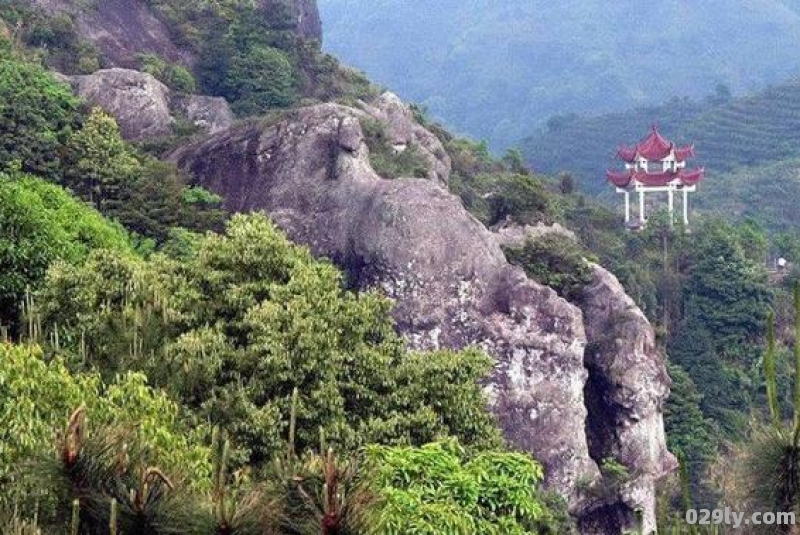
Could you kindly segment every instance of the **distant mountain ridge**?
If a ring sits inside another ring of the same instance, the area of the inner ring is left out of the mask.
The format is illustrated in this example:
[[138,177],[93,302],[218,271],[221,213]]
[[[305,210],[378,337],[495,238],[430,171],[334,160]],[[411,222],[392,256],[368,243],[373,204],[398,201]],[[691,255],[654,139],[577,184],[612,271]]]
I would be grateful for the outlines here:
[[[707,211],[722,212],[729,216],[754,217],[772,229],[783,230],[796,225],[794,205],[800,193],[799,164],[800,150],[800,80],[794,80],[745,97],[723,101],[725,96],[700,102],[676,99],[659,106],[635,109],[625,112],[585,117],[573,115],[552,118],[548,124],[524,142],[524,154],[535,170],[552,174],[568,172],[586,193],[611,199],[614,193],[605,180],[605,170],[621,165],[615,157],[615,149],[621,144],[634,142],[647,133],[651,123],[658,123],[665,135],[679,143],[695,143],[698,163],[707,167],[707,178],[698,197],[699,206]],[[579,141],[581,150],[574,150]]]
[[600,113],[662,102],[675,95],[698,98],[710,93],[719,84],[725,84],[736,94],[744,94],[786,80],[800,69],[800,3],[796,0],[761,0],[753,2],[730,0],[665,0],[651,4],[628,0],[610,3],[597,0],[579,0],[553,3],[542,0],[510,0],[499,2],[476,0],[424,2],[420,0],[319,0],[328,50],[409,99],[426,105],[434,115],[462,133],[489,140],[495,149],[515,144],[554,114],[572,113]]

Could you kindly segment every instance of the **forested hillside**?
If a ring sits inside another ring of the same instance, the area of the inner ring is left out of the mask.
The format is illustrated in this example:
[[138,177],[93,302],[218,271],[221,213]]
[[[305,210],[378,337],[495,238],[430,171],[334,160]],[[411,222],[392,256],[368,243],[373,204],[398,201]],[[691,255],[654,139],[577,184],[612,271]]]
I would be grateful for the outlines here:
[[[543,467],[527,454],[511,452],[503,442],[478,382],[492,366],[488,357],[478,350],[411,352],[392,327],[389,301],[373,292],[360,294],[346,289],[343,273],[288,240],[262,213],[229,218],[219,210],[221,198],[189,184],[189,176],[152,155],[196,130],[178,124],[172,137],[135,146],[124,140],[113,116],[80,100],[42,64],[59,64],[66,53],[59,45],[92,49],[67,22],[44,17],[21,3],[3,5],[0,39],[0,230],[0,528],[3,532],[144,533],[405,533],[408,526],[433,535],[443,526],[455,533],[563,533],[572,529],[561,498],[542,492]],[[285,58],[277,62],[298,82],[279,87],[291,98],[274,100],[275,79],[243,70],[249,92],[228,94],[242,114],[290,106],[309,94],[302,83],[307,67]],[[203,75],[148,56],[142,63],[183,93],[196,86],[184,82]],[[252,51],[280,59],[280,49],[244,42],[230,50],[235,58]],[[326,98],[347,97],[350,85],[332,87],[309,77],[309,90],[335,90]],[[180,24],[181,30],[206,31],[215,14]],[[45,47],[39,37],[63,22],[65,35],[51,35]],[[343,73],[331,59],[329,73]]]
[[[476,347],[416,351],[398,331],[392,308],[398,304],[372,289],[357,292],[351,275],[292,241],[264,213],[230,214],[221,209],[227,200],[200,186],[192,171],[160,158],[167,150],[208,136],[184,116],[171,123],[171,135],[134,144],[125,140],[114,116],[81,100],[50,68],[87,74],[113,60],[83,35],[75,17],[44,16],[23,1],[0,4],[0,236],[0,532],[161,533],[464,535],[570,535],[583,512],[610,534],[622,532],[621,511],[637,519],[624,494],[643,475],[628,467],[608,436],[622,418],[636,426],[643,407],[659,422],[645,449],[663,447],[660,405],[669,385],[662,354],[668,351],[673,393],[665,408],[668,447],[681,458],[682,474],[662,483],[658,518],[664,530],[689,533],[674,517],[689,503],[708,506],[750,499],[759,472],[741,472],[735,462],[750,442],[750,421],[788,408],[792,394],[787,352],[763,350],[791,339],[790,286],[797,272],[769,274],[763,259],[772,254],[800,258],[797,235],[770,236],[756,225],[701,218],[689,236],[657,214],[643,233],[625,233],[617,215],[584,192],[572,177],[532,173],[517,150],[495,159],[485,145],[456,137],[417,109],[413,114],[390,97],[383,102],[406,122],[399,129],[381,108],[338,106],[376,95],[373,86],[300,37],[286,19],[260,15],[251,2],[205,3],[150,1],[178,44],[199,58],[192,66],[147,53],[138,66],[160,79],[179,97],[202,90],[231,99],[240,121],[219,136],[259,154],[241,162],[251,180],[285,145],[266,145],[268,128],[280,130],[292,143],[320,139],[297,118],[315,117],[335,134],[335,144],[312,144],[324,179],[312,192],[330,212],[336,205],[319,192],[334,189],[344,162],[370,169],[364,181],[387,191],[419,190],[419,214],[374,201],[381,223],[397,224],[402,238],[422,219],[429,248],[452,264],[459,245],[435,240],[456,219],[488,242],[507,231],[523,236],[494,249],[509,285],[480,306],[495,306],[490,317],[523,316],[508,340],[533,340],[532,355],[576,356],[577,416],[594,421],[595,430],[559,429],[588,443],[594,471],[579,474],[571,496],[543,491],[548,475],[542,463],[505,441],[484,387],[498,363]],[[662,394],[646,392],[613,415],[603,414],[607,377],[586,366],[593,356],[612,355],[616,345],[653,347],[652,355],[630,350],[639,361],[619,391],[645,383]],[[612,297],[626,308],[595,328],[618,338],[597,338],[582,348],[582,309],[601,285],[620,287],[609,273],[600,281],[594,261],[613,271],[625,286]],[[675,122],[712,120],[706,109],[768,115],[769,105],[725,100],[712,103],[674,102]],[[547,330],[560,323],[575,325],[558,354]],[[368,252],[402,258],[391,239],[379,239]],[[287,186],[287,199],[307,208],[299,179]],[[500,406],[512,420],[519,412],[504,391]],[[542,393],[532,381],[520,387],[526,400]],[[458,302],[471,299],[460,278],[454,286]],[[767,390],[762,360],[778,372]],[[754,121],[759,133],[777,135],[767,120]],[[359,120],[334,122],[324,113],[340,113]],[[397,129],[413,141],[398,152]],[[754,158],[767,158],[774,148],[765,142]],[[201,164],[224,160],[201,150]],[[532,326],[530,309],[548,315]],[[433,323],[437,311],[409,322]],[[546,398],[565,403],[566,389]],[[544,444],[564,458],[560,444]],[[241,198],[263,194],[242,188]],[[775,341],[766,333],[775,317]],[[233,132],[256,135],[257,144]],[[491,323],[498,332],[512,324]]]
[[628,109],[637,105],[654,105],[674,96],[698,98],[713,92],[717,84],[725,84],[737,95],[783,81],[799,71],[800,61],[793,52],[800,44],[800,15],[795,2],[776,0],[743,3],[735,0],[706,1],[666,0],[645,5],[633,0],[610,2],[587,0],[563,3],[540,1],[415,1],[320,0],[327,49],[400,93],[405,98],[427,106],[438,119],[475,139],[487,139],[495,150],[514,145],[553,115],[571,113],[585,114]]

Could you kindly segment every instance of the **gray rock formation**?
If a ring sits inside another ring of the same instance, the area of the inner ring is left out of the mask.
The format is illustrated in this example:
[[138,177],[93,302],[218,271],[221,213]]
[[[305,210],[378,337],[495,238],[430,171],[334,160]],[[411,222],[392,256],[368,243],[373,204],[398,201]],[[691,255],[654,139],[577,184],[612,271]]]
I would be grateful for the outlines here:
[[86,100],[90,105],[102,108],[117,119],[124,138],[133,141],[172,135],[176,116],[184,117],[206,133],[216,133],[230,127],[234,121],[234,115],[225,98],[195,95],[185,96],[176,96],[163,84],[148,74],[133,70],[115,68],[98,71],[91,75],[67,77],[56,73],[57,78],[71,84],[77,94]]
[[568,238],[572,240],[577,240],[575,233],[559,224],[548,225],[541,223],[534,226],[530,225],[521,226],[513,223],[508,218],[497,225],[493,226],[491,230],[495,233],[496,238],[501,246],[505,246],[517,248],[523,247],[527,240],[535,240],[546,235],[553,234],[557,234]]
[[40,8],[50,14],[67,14],[74,18],[78,33],[85,39],[95,44],[102,53],[108,65],[114,67],[137,68],[139,54],[153,54],[174,62],[189,66],[194,64],[193,56],[173,43],[168,29],[152,12],[146,0],[100,0],[87,7],[85,1],[77,0],[31,0],[31,4]]
[[[79,35],[96,46],[103,54],[105,67],[137,68],[139,63],[137,56],[141,54],[152,54],[191,68],[197,62],[192,53],[174,42],[168,28],[156,15],[145,0],[97,0],[88,5],[85,0],[30,0],[30,4],[52,15],[65,14],[73,17]],[[297,34],[306,39],[322,41],[322,24],[316,0],[260,0],[261,7],[266,10],[275,10],[279,4],[283,4],[294,22]]]
[[[581,521],[581,531],[585,534],[617,533],[637,522],[636,513],[640,510],[643,533],[655,531],[655,482],[677,469],[677,460],[666,449],[662,409],[671,385],[663,356],[656,347],[653,329],[644,315],[613,274],[597,265],[592,265],[592,280],[575,303],[582,311],[588,345],[585,354],[585,364],[589,374],[584,393],[589,415],[586,431],[591,457],[596,460],[612,459],[627,467],[630,478],[618,488],[605,487],[601,484],[589,490]],[[521,226],[505,223],[493,229],[498,242],[503,246],[520,247],[526,242],[554,233],[574,239],[575,234],[560,225]]]
[[582,311],[588,342],[585,359],[590,378],[586,386],[586,397],[589,414],[587,434],[591,456],[595,459],[615,459],[627,467],[631,479],[609,500],[593,504],[598,508],[587,512],[583,519],[582,533],[608,533],[609,507],[613,512],[610,518],[619,518],[621,527],[632,524],[636,509],[641,510],[644,534],[656,531],[654,482],[677,469],[677,460],[667,451],[664,433],[663,405],[668,395],[671,382],[666,370],[664,357],[657,349],[653,330],[643,313],[626,293],[616,277],[599,266],[593,265],[593,282],[583,292],[578,303]]
[[212,135],[229,127],[233,124],[235,117],[227,100],[221,97],[215,97],[196,95],[193,95],[173,100],[173,108],[180,114],[184,116],[196,126]]
[[[553,290],[529,280],[520,269],[507,264],[497,238],[464,210],[459,200],[441,187],[442,180],[403,179],[392,181],[379,178],[371,168],[359,121],[379,106],[357,110],[331,103],[287,112],[279,119],[239,125],[176,150],[170,158],[194,175],[200,184],[224,196],[229,211],[266,210],[294,241],[309,245],[315,254],[328,257],[346,270],[353,285],[359,288],[377,287],[395,301],[394,315],[399,330],[416,349],[481,345],[497,362],[485,385],[491,407],[510,441],[541,459],[547,470],[547,485],[566,496],[585,533],[617,534],[631,524],[635,509],[641,509],[649,523],[654,518],[654,481],[675,465],[665,446],[660,406],[670,387],[661,356],[654,348],[652,329],[613,277],[597,267],[594,284],[587,288],[579,308],[558,297]],[[591,490],[602,486],[597,461],[612,455],[629,468],[632,478],[625,487],[596,497]]]
[[116,118],[123,135],[126,139],[135,141],[155,137],[169,135],[172,131],[173,119],[170,108],[170,92],[168,88],[149,74],[131,70],[115,68],[98,71],[92,75],[76,76],[70,78],[78,95],[88,101],[91,105],[101,107]]
[[406,150],[412,144],[418,148],[424,156],[428,163],[428,178],[442,184],[446,184],[451,171],[451,160],[437,137],[417,123],[410,108],[396,95],[386,91],[376,101],[369,104],[361,103],[361,108],[371,117],[380,121],[386,125],[387,134],[396,151]]

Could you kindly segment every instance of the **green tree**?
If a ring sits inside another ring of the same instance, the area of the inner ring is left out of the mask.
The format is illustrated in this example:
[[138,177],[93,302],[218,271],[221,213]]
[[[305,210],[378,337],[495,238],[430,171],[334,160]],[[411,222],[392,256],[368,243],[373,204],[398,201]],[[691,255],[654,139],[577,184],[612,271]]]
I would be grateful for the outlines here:
[[307,249],[293,245],[262,215],[233,217],[225,235],[209,234],[189,260],[176,261],[157,255],[147,262],[109,253],[96,253],[81,268],[60,264],[52,268],[39,298],[46,332],[58,325],[63,343],[76,349],[83,339],[89,361],[108,374],[128,368],[144,370],[158,385],[166,387],[203,417],[226,428],[256,464],[269,460],[280,444],[293,388],[299,388],[297,443],[299,450],[318,443],[319,428],[336,448],[345,452],[371,441],[420,444],[442,436],[456,435],[469,445],[495,444],[498,436],[478,383],[491,366],[489,358],[476,351],[421,354],[405,351],[388,318],[389,302],[373,293],[358,295],[342,290],[342,274],[328,263],[314,260]]
[[233,58],[225,83],[228,95],[234,100],[234,110],[241,115],[257,115],[273,108],[285,108],[294,103],[296,82],[292,65],[285,53],[275,48],[266,46],[257,46],[242,51]]
[[90,200],[101,211],[108,201],[119,199],[122,192],[140,171],[141,167],[129,145],[123,140],[118,126],[114,118],[99,108],[94,108],[80,131],[72,135],[65,147],[65,160],[63,168],[63,182],[81,196]]
[[759,341],[763,336],[767,313],[771,298],[765,266],[754,262],[745,252],[745,246],[738,238],[736,229],[728,224],[715,219],[704,223],[687,246],[687,259],[689,264],[686,283],[683,289],[684,307],[696,315],[695,321],[713,333],[716,348],[722,355],[742,359],[744,364],[752,365],[752,356],[747,362],[747,344]]
[[187,187],[185,177],[174,164],[164,162],[148,157],[142,157],[138,172],[129,182],[125,183],[116,198],[108,200],[104,206],[104,214],[118,220],[127,228],[139,235],[154,239],[159,245],[168,239],[172,227],[179,226],[195,231],[216,230],[221,228],[225,215],[220,208],[221,198],[199,187]]
[[670,363],[668,370],[673,382],[670,396],[665,406],[664,420],[669,450],[678,455],[681,462],[685,463],[691,487],[691,494],[694,498],[694,505],[699,507],[715,503],[709,500],[709,490],[704,484],[706,472],[717,453],[717,439],[715,426],[711,420],[704,416],[700,408],[702,397],[690,376],[679,366]]
[[678,327],[678,331],[669,347],[669,353],[673,361],[686,371],[698,389],[701,396],[699,403],[704,415],[716,422],[728,437],[733,438],[741,434],[747,424],[747,414],[753,402],[753,383],[746,369],[733,362],[726,361],[717,350],[713,334],[696,316],[690,313],[683,323]]
[[[385,501],[375,519],[377,531],[388,535],[414,533],[421,535],[447,533],[455,535],[479,533],[486,534],[521,534],[548,533],[548,512],[536,488],[543,478],[542,466],[524,454],[488,451],[470,459],[456,442],[438,442],[418,448],[370,446],[366,449],[367,469],[374,471],[373,485]],[[556,533],[566,533],[562,528]]]
[[0,155],[0,171],[8,171],[17,167],[24,171],[55,179],[59,168],[59,150],[78,126],[80,118],[78,100],[67,85],[55,81],[51,74],[40,66],[7,58],[0,58]]
[[122,228],[107,221],[98,213],[70,195],[58,186],[46,183],[40,179],[18,174],[9,175],[0,173],[0,242],[0,323],[17,323],[20,305],[28,288],[34,289],[44,276],[49,264],[60,259],[69,262],[80,262],[93,250],[103,248],[124,252],[130,250],[130,244],[127,234]]

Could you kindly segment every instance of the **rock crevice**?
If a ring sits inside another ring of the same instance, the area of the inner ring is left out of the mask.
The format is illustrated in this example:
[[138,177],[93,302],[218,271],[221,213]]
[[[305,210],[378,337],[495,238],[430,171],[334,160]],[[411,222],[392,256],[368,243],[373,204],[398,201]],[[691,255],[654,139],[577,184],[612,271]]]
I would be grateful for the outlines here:
[[[575,304],[566,301],[507,262],[500,246],[501,239],[472,217],[438,180],[380,178],[372,169],[359,121],[371,110],[324,104],[292,111],[276,121],[238,125],[176,150],[170,158],[195,176],[198,183],[224,196],[226,208],[232,211],[264,210],[297,242],[307,244],[316,255],[329,257],[344,269],[355,288],[378,288],[395,301],[393,314],[398,328],[412,347],[419,349],[481,347],[494,357],[496,365],[484,388],[505,435],[514,445],[534,454],[546,467],[548,486],[568,497],[570,509],[581,521],[583,533],[615,534],[632,525],[636,511],[641,509],[647,525],[654,525],[654,482],[675,466],[665,446],[661,407],[670,387],[662,356],[656,349],[652,328],[612,274],[594,266],[594,281]],[[611,456],[627,468],[632,477],[617,490],[598,499],[590,490],[602,485],[598,461]]]

